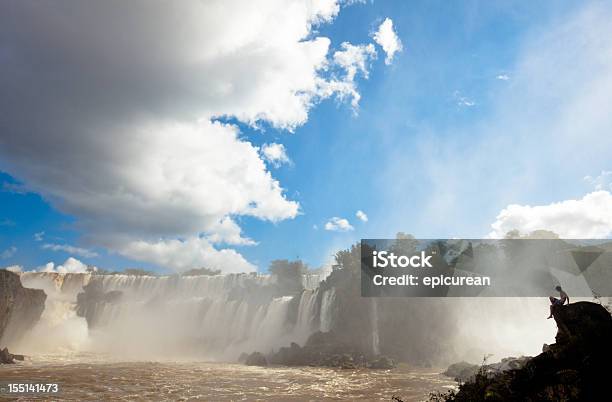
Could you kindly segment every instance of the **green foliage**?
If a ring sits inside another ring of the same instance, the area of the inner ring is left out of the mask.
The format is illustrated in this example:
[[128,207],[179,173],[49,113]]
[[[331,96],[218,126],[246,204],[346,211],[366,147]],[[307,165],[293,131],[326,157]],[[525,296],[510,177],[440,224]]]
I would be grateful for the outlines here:
[[182,276],[198,276],[207,275],[212,276],[221,274],[221,270],[215,270],[204,267],[200,267],[202,268],[196,268],[188,270],[182,273]]
[[127,275],[142,276],[158,276],[158,274],[154,272],[139,268],[126,268],[123,272],[123,274]]
[[302,275],[308,271],[308,267],[300,260],[291,261],[284,259],[282,260],[273,260],[270,265],[269,270],[270,273],[277,278],[277,283],[283,292],[287,292],[291,293],[303,291]]

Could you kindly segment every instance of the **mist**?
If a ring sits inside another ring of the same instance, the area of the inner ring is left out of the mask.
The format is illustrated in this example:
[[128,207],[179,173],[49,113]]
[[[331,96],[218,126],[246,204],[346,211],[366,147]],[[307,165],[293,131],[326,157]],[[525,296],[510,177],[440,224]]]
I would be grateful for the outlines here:
[[314,331],[344,331],[347,341],[362,345],[371,354],[389,354],[411,363],[440,366],[461,360],[480,362],[486,354],[497,360],[504,356],[533,355],[538,354],[544,343],[553,343],[556,327],[552,321],[544,319],[549,310],[546,298],[396,298],[362,299],[356,304],[343,293],[345,289],[332,286],[338,273],[314,279],[314,273],[303,277],[303,283],[311,287],[289,292],[279,288],[279,279],[273,275],[251,274],[176,276],[101,275],[93,273],[24,272],[20,276],[25,287],[43,289],[48,296],[42,318],[24,338],[8,340],[9,348],[34,354],[67,355],[92,354],[125,360],[187,360],[236,361],[242,353],[257,351],[270,353],[292,342],[302,345]]

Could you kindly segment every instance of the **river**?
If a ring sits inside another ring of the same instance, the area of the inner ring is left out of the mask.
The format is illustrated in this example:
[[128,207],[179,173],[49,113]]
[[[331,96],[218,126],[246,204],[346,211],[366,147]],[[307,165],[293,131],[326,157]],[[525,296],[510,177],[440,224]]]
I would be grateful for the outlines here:
[[[131,362],[109,361],[93,356],[67,359],[47,356],[30,358],[17,364],[0,366],[0,379],[4,382],[25,382],[58,383],[60,393],[46,398],[54,400],[88,401],[93,400],[169,400],[246,401],[265,400],[282,401],[340,400],[349,401],[391,401],[393,395],[406,402],[427,400],[429,393],[436,390],[445,391],[457,384],[453,381],[439,374],[439,370],[415,368],[404,366],[391,370],[377,370],[361,369],[349,370],[308,367],[254,367],[236,364],[201,362]],[[4,393],[0,400],[33,400],[32,395],[8,399]]]

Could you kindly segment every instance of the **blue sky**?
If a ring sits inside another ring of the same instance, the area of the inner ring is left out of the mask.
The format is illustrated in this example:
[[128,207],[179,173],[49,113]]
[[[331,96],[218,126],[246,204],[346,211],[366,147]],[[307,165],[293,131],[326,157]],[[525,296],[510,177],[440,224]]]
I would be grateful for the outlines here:
[[[371,62],[367,79],[359,75],[356,81],[360,98],[358,110],[353,110],[347,100],[323,99],[308,110],[307,119],[291,132],[263,119],[254,126],[240,117],[229,116],[220,120],[240,127],[240,138],[258,147],[271,143],[283,144],[291,163],[267,169],[282,187],[286,198],[299,203],[299,214],[289,219],[265,220],[246,214],[231,215],[245,236],[255,241],[257,245],[215,245],[234,249],[263,272],[273,258],[302,259],[315,268],[329,261],[334,252],[363,238],[392,237],[400,230],[423,238],[483,237],[511,227],[524,230],[551,229],[568,236],[611,236],[609,171],[612,152],[612,122],[602,106],[610,99],[612,64],[605,57],[612,49],[606,18],[612,16],[612,7],[607,3],[547,2],[417,2],[377,1],[342,7],[332,21],[313,27],[307,39],[325,37],[331,40],[329,55],[345,42],[364,44],[373,42],[372,35],[386,17],[390,18],[404,49],[386,66],[383,50],[376,44],[377,58]],[[87,264],[113,269],[137,267],[166,271],[164,264],[130,254],[107,240],[101,241],[89,233],[100,221],[81,224],[90,217],[47,189],[36,174],[22,174],[21,161],[0,152],[0,182],[5,183],[0,194],[0,265],[18,264],[31,269],[51,261],[60,263],[72,255]],[[345,232],[325,230],[325,225],[332,217],[346,218],[354,229]],[[89,250],[89,256],[44,248],[44,244],[67,245]],[[360,209],[369,216],[365,223],[354,215]],[[65,180],[71,180],[71,173],[66,171]],[[154,214],[141,219],[158,219]]]

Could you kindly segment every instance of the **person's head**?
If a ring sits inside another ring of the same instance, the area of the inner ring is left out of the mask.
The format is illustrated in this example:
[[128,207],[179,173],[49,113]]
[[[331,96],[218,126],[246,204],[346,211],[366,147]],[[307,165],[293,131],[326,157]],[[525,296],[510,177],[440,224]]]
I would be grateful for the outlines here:
[[562,287],[560,286],[556,286],[555,289],[560,292],[561,290],[562,292]]

